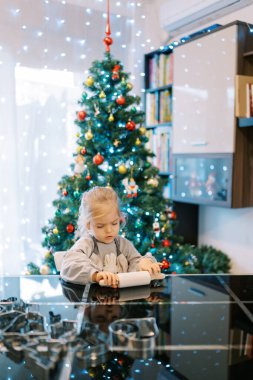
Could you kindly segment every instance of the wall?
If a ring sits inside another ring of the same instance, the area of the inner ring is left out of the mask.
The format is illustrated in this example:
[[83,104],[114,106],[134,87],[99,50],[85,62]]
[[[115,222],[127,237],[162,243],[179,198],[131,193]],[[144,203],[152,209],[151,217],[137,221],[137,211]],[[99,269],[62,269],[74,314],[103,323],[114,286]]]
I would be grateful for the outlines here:
[[[200,206],[199,211],[199,244],[204,244],[211,245],[223,251],[228,254],[232,261],[232,273],[253,273],[253,208],[239,209],[229,209],[213,207]],[[230,22],[237,20],[248,22],[253,22],[252,16],[253,12],[253,5],[251,5],[242,9],[218,19],[213,20],[211,23],[218,23],[224,25]],[[210,21],[207,25],[204,25],[200,28],[210,25]],[[176,40],[181,36],[179,36],[174,39]]]
[[253,222],[253,208],[239,209],[226,209],[214,207],[209,207],[201,206],[199,210],[199,244],[206,244],[211,245],[223,251],[229,255],[232,260],[232,273],[253,273]]

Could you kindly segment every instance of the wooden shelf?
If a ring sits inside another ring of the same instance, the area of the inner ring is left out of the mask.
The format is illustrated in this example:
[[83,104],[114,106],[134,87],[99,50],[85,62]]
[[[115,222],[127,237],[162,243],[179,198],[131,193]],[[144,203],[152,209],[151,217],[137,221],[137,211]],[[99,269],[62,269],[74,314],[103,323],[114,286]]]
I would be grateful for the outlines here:
[[160,123],[152,125],[146,125],[146,129],[152,129],[160,127],[170,127],[172,126],[172,122],[168,122],[164,123]]
[[172,84],[168,84],[170,85],[167,85],[159,87],[153,88],[149,88],[145,90],[147,93],[151,93],[160,91],[164,91],[172,88]]
[[253,56],[253,51],[248,51],[250,52],[245,52],[243,55],[243,57]]
[[253,117],[249,117],[251,118],[239,118],[238,121],[238,126],[241,127],[253,127]]
[[170,172],[159,172],[159,175],[163,177],[168,177],[173,174]]

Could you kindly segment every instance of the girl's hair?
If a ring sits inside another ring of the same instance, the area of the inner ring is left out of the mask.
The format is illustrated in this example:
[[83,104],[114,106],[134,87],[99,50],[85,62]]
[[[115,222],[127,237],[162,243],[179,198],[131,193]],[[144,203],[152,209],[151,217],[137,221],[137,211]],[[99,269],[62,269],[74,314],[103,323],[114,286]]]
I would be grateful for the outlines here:
[[112,188],[108,187],[102,187],[96,186],[88,191],[84,192],[79,210],[79,215],[77,223],[77,230],[76,237],[80,237],[87,234],[87,224],[93,219],[98,218],[104,216],[109,209],[111,210],[114,206],[120,218],[121,222],[125,220],[124,215],[121,213],[120,208],[119,199],[117,193]]

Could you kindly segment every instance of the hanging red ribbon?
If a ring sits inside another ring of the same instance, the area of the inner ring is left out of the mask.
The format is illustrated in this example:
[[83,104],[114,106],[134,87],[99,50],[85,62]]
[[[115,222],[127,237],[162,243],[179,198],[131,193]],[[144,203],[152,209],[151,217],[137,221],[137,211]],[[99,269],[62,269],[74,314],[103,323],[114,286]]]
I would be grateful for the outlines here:
[[109,37],[111,33],[110,28],[110,0],[107,0],[107,18],[106,31],[106,35],[109,35]]
[[113,42],[112,38],[110,36],[111,32],[110,27],[110,0],[107,0],[107,14],[106,31],[106,36],[103,40],[106,46],[106,51],[109,52],[110,52],[110,46]]

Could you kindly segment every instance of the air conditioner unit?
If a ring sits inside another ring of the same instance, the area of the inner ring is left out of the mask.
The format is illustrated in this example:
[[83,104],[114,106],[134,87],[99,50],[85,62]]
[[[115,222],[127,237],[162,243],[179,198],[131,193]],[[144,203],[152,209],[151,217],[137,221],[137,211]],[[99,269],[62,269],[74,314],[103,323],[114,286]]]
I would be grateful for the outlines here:
[[218,18],[235,11],[248,5],[253,4],[253,0],[190,0],[186,1],[172,0],[168,0],[160,6],[160,16],[161,26],[169,33],[171,37],[190,31],[202,25],[213,21]]

